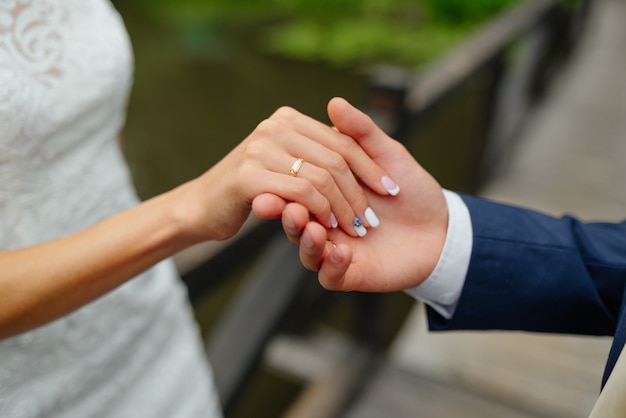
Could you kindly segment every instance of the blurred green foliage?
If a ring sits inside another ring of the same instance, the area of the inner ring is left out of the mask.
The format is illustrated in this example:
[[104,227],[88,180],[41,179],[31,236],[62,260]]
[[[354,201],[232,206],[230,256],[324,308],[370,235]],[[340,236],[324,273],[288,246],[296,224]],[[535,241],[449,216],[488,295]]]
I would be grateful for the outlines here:
[[425,3],[433,18],[447,22],[453,25],[458,24],[463,24],[464,22],[475,23],[480,22],[489,17],[499,12],[504,8],[517,2],[519,0],[420,0]]
[[339,66],[371,65],[383,62],[409,66],[420,66],[451,46],[482,22],[512,4],[523,0],[271,0],[133,0],[132,4],[162,21],[179,25],[197,24],[201,22],[212,27],[239,26],[253,27],[256,45],[265,51],[296,59],[327,62]]

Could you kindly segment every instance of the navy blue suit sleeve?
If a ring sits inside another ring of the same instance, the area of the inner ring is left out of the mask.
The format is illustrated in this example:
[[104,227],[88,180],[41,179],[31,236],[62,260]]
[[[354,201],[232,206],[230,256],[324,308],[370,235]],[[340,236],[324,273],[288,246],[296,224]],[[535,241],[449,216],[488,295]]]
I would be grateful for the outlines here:
[[454,316],[448,321],[429,308],[429,323],[432,330],[470,329],[477,330],[493,329],[595,335],[614,335],[621,311],[626,281],[626,223],[586,223],[571,217],[556,218],[530,210],[510,206],[468,196],[462,196],[470,211],[474,240],[471,258],[465,284]]

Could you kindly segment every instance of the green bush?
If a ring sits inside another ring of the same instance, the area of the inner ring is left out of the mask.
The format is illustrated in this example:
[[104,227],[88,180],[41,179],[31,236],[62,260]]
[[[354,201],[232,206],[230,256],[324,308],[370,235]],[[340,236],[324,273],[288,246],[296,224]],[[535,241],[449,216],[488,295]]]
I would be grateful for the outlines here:
[[385,62],[418,67],[458,41],[480,23],[512,4],[523,0],[264,0],[134,0],[133,4],[151,12],[155,16],[181,26],[206,22],[212,26],[243,26],[256,28],[258,47],[265,51],[296,59],[322,61],[341,66],[368,65]]
[[454,24],[470,22],[480,22],[496,14],[508,6],[520,0],[421,0],[428,9],[433,18]]
[[325,61],[337,65],[364,65],[387,62],[408,66],[420,66],[453,45],[478,25],[518,0],[336,0],[275,0],[284,7],[282,13],[290,13],[291,18],[284,22],[269,27],[263,36],[265,48],[275,53],[301,59]]

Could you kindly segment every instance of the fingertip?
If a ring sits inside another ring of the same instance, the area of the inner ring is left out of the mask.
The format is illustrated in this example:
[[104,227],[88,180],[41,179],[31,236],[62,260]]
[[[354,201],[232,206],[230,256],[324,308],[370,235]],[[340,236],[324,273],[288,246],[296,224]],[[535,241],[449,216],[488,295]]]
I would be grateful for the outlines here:
[[301,245],[305,250],[310,251],[314,249],[315,245],[310,233],[309,233],[305,230],[304,230],[301,237]]
[[332,211],[331,214],[330,221],[332,229],[337,229],[339,224],[335,214]]
[[326,257],[319,268],[318,280],[323,287],[328,290],[348,291],[352,289],[346,288],[345,277],[347,272],[352,258],[352,252],[349,246],[342,244],[334,244],[329,250]]
[[326,252],[327,236],[325,228],[316,222],[310,222],[303,230],[299,241],[300,251],[299,249],[300,260],[303,266],[309,270],[314,271],[319,271],[324,260]]
[[285,200],[276,195],[269,193],[264,193],[254,198],[251,206],[253,211],[259,218],[266,219],[274,219],[280,217],[284,210],[287,204]]
[[400,188],[398,184],[392,180],[389,176],[385,175],[381,177],[381,183],[383,187],[391,196],[395,196],[400,192]]
[[282,219],[282,223],[283,229],[289,240],[293,243],[297,243],[299,242],[302,229],[298,227],[291,217],[287,215],[283,215]]
[[336,244],[331,242],[333,247],[329,251],[329,258],[332,263],[339,266],[347,264],[346,260],[348,260],[351,252],[349,247],[344,244]]
[[306,208],[299,204],[291,202],[287,204],[283,211],[281,219],[283,228],[284,231],[290,241],[295,244],[300,245],[301,235],[306,226],[309,221],[309,214]]
[[302,229],[308,223],[310,219],[309,214],[307,208],[300,204],[295,202],[288,202],[283,211],[283,218],[288,217],[297,225]]
[[330,99],[327,106],[329,108],[336,106],[342,106],[348,104],[349,106],[349,102],[344,98],[339,96],[335,96]]
[[[357,109],[343,97],[334,97],[330,99],[327,105],[327,112],[331,120],[335,125],[344,123],[346,115],[350,115],[350,111]],[[337,129],[340,131],[343,129],[339,126]]]

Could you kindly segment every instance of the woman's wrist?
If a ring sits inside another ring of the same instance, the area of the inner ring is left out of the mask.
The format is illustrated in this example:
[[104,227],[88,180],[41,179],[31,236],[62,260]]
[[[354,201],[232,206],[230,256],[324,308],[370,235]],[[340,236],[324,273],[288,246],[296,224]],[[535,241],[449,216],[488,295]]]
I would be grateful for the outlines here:
[[194,196],[194,188],[192,182],[197,181],[195,180],[185,183],[157,198],[163,200],[165,217],[164,221],[170,229],[171,234],[170,239],[183,249],[187,247],[203,241],[212,240],[211,236],[201,228],[200,222],[198,221],[199,205],[200,196]]
[[221,240],[229,238],[236,233],[248,216],[251,209],[251,202],[247,202],[242,195],[233,175],[226,175],[225,170],[221,163],[202,175],[187,182],[168,192],[164,199],[168,200],[170,221],[176,232],[176,239],[187,246],[206,241]]

